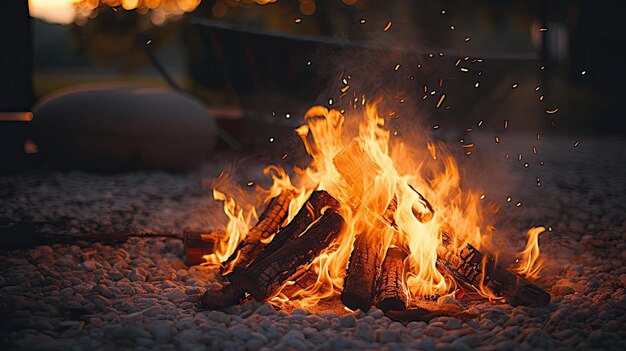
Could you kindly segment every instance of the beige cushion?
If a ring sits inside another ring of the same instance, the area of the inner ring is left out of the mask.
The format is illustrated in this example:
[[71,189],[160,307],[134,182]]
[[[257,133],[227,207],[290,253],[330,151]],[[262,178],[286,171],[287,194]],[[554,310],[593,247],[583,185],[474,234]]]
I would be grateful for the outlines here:
[[151,168],[171,170],[183,170],[198,166],[210,153],[216,141],[216,123],[203,104],[188,95],[170,90],[118,85],[90,85],[62,90],[40,100],[34,108],[33,126],[36,132],[36,141],[42,154],[65,167],[112,171],[142,168]]

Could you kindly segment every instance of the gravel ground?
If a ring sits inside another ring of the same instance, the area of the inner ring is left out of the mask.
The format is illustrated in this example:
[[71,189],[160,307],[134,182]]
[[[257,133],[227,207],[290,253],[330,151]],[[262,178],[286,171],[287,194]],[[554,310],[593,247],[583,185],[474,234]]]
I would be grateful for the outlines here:
[[[522,167],[523,162],[502,159],[483,172],[494,172],[508,164],[506,182],[488,187],[487,197],[501,202],[501,223],[521,233],[531,225],[546,224],[553,230],[541,236],[542,251],[548,258],[543,277],[536,283],[552,293],[553,301],[545,308],[514,307],[482,300],[451,301],[476,316],[467,320],[445,317],[404,325],[390,320],[379,310],[352,313],[335,309],[311,313],[302,310],[276,311],[271,305],[250,301],[222,312],[200,310],[195,299],[219,280],[200,267],[185,267],[183,242],[174,239],[134,238],[123,244],[113,246],[83,242],[67,245],[42,246],[32,249],[0,253],[0,339],[5,349],[251,349],[353,349],[494,350],[517,349],[626,349],[626,228],[626,172],[624,168],[626,141],[618,139],[588,139],[573,149],[574,140],[557,139],[540,150],[546,166]],[[220,209],[202,186],[202,179],[213,176],[217,167],[208,167],[201,171],[185,175],[149,172],[114,175],[91,175],[76,173],[5,176],[0,178],[0,221],[23,220],[58,223],[72,233],[118,231],[151,232],[179,232],[183,229],[203,229],[220,224]],[[523,245],[522,234],[512,242]],[[504,200],[508,195],[515,197],[510,205]],[[542,187],[536,187],[536,177],[541,177]],[[499,155],[500,149],[491,148],[492,155]],[[477,177],[488,183],[490,177]]]

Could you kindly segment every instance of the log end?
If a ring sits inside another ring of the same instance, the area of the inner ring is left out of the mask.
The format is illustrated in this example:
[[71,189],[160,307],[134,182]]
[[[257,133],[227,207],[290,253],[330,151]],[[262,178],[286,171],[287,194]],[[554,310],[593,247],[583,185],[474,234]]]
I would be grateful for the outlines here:
[[359,309],[365,312],[369,311],[372,305],[372,299],[353,292],[344,290],[341,295],[341,300],[344,305],[353,311]]
[[199,299],[203,308],[212,310],[221,309],[237,304],[243,299],[245,292],[241,287],[232,284],[224,285],[221,289],[213,290],[207,290]]
[[515,289],[508,291],[502,293],[508,303],[513,306],[520,306],[541,307],[545,306],[551,301],[551,295],[539,287],[527,281],[522,278],[518,277],[519,280],[518,285]]
[[236,278],[238,284],[253,297],[257,300],[261,301],[265,301],[268,297],[263,289],[257,280],[253,275],[246,271],[242,271]]
[[406,306],[404,302],[403,301],[399,299],[391,298],[392,299],[387,299],[380,301],[376,303],[376,307],[380,309],[385,313],[392,310],[395,311],[401,311],[406,310]]

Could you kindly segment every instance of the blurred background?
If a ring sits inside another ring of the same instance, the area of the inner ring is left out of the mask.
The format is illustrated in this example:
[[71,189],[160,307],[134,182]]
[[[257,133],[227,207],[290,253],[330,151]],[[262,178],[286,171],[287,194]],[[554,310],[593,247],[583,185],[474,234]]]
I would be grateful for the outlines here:
[[[100,171],[115,171],[140,168],[191,169],[220,149],[256,150],[281,134],[296,143],[292,130],[301,123],[301,114],[315,103],[344,110],[361,96],[418,102],[405,112],[412,115],[393,127],[399,130],[413,125],[425,126],[438,138],[461,138],[481,120],[487,129],[506,120],[520,133],[561,133],[577,135],[624,135],[626,124],[619,101],[625,76],[622,60],[626,32],[619,28],[621,16],[617,2],[562,1],[286,0],[9,0],[0,14],[2,61],[0,68],[0,171],[9,172],[46,168],[77,168]],[[389,107],[385,112],[402,114],[402,109]]]

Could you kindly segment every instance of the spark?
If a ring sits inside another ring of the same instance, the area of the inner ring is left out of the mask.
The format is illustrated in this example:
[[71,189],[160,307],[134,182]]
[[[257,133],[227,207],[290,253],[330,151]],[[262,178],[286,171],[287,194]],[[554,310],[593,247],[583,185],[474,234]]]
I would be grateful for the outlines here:
[[440,78],[439,81],[439,87],[442,88],[443,82],[443,78]]
[[286,113],[285,116],[286,119],[290,119],[291,117],[290,113]]
[[333,99],[332,98],[328,100],[329,105],[332,105],[333,103]]
[[544,26],[543,26],[539,28],[539,31],[542,32],[547,32],[548,30],[548,28]]
[[495,138],[495,143],[498,144],[500,143],[500,139],[497,135]]
[[577,147],[580,143],[580,141],[576,141],[574,144],[574,147]]
[[544,99],[544,95],[540,95],[539,97],[539,101],[543,101]]
[[351,86],[347,85],[339,90],[343,93],[345,93],[350,87]]
[[453,30],[455,30],[455,26],[454,25],[450,25],[450,29]]
[[434,129],[439,129],[440,127],[441,126],[437,124],[432,127]]
[[422,65],[421,67],[421,64],[417,64],[417,68],[418,70],[421,69]]
[[456,67],[460,64],[461,60],[462,59],[457,59],[455,62],[454,67]]
[[539,91],[541,87],[539,86],[541,85],[537,85],[535,88],[535,91]]
[[386,26],[385,26],[383,30],[384,32],[388,31],[391,27],[392,25],[392,21],[389,21]]
[[517,202],[516,205],[516,207],[519,207],[523,204],[521,202]]
[[534,145],[532,148],[532,151],[535,156],[537,153],[537,149]]
[[470,37],[466,37],[464,40],[465,42],[469,42],[471,40]]
[[474,143],[469,143],[461,146],[463,147],[461,148],[473,148],[475,146]]
[[511,87],[513,88],[511,89],[516,89],[518,87],[518,83],[513,83]]
[[430,92],[430,95],[435,95],[436,93],[436,91],[434,90]]
[[429,53],[428,56],[429,58],[433,58],[434,56],[434,54],[433,53]]
[[482,200],[486,198],[485,194],[482,194],[480,197],[481,201]]
[[507,202],[511,202],[512,198],[511,197],[507,197],[507,201],[506,199]]
[[307,66],[309,66],[313,63],[311,61],[307,61],[306,65],[307,63]]
[[248,183],[247,181],[247,186],[249,186],[249,187],[254,185],[254,182],[253,181],[249,181]]
[[537,133],[537,140],[540,140],[540,133]]
[[288,156],[288,154],[286,153],[282,155],[281,158],[283,160],[285,160]]
[[510,154],[508,153],[505,154],[505,159],[509,159],[510,158]]
[[582,70],[581,73],[581,75],[586,75],[587,71],[586,70]]
[[469,72],[469,69],[465,67],[461,67],[460,70],[460,71],[465,73]]
[[541,182],[540,177],[536,177],[536,182],[538,187],[542,186],[541,185]]
[[438,55],[440,57],[444,57],[444,53],[443,52],[439,52]]
[[474,85],[475,88],[479,88],[480,84],[479,82],[476,82]]
[[468,133],[473,131],[473,128],[466,128],[466,132],[468,132]]
[[527,168],[529,167],[529,163],[525,162],[527,163],[524,163],[524,167]]
[[483,123],[483,120],[479,120],[479,122],[477,124],[478,127],[481,127]]
[[446,10],[444,9],[441,10],[441,15],[445,15],[446,14]]
[[559,110],[558,108],[555,108],[551,109],[547,109],[544,111],[548,114],[554,114],[558,112]]
[[540,166],[543,166],[545,164],[544,161],[540,161]]
[[146,45],[150,45],[151,44],[153,40],[152,39],[148,39],[145,44]]
[[473,153],[470,151],[469,151],[465,152],[466,157],[467,156],[469,156]]
[[343,77],[342,82],[344,85],[348,85],[348,82],[346,78],[344,78]]
[[521,152],[518,156],[518,161],[521,161],[522,159],[523,158]]
[[359,24],[365,24],[366,23],[366,19],[362,18],[362,20],[361,18],[359,22],[361,23]]
[[302,19],[300,18],[295,18],[294,21],[296,23],[301,23],[302,21]]
[[424,93],[427,93],[428,92],[428,88],[427,84],[424,84],[424,88],[423,86]]
[[270,137],[269,140],[270,143],[273,143],[275,141],[274,137]]
[[504,129],[507,129],[508,127],[508,120],[504,120]]
[[400,64],[396,64],[395,68],[394,66],[394,71],[398,71],[401,66]]
[[441,97],[439,98],[439,102],[437,102],[437,107],[435,108],[439,108],[443,102],[443,101],[446,97],[446,94],[441,94]]
[[539,69],[540,67],[540,70],[544,71],[543,70],[545,69],[545,65],[540,65]]

